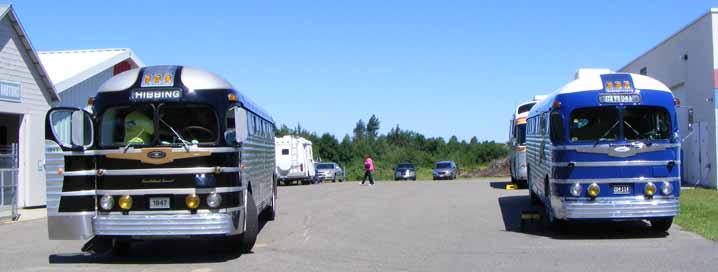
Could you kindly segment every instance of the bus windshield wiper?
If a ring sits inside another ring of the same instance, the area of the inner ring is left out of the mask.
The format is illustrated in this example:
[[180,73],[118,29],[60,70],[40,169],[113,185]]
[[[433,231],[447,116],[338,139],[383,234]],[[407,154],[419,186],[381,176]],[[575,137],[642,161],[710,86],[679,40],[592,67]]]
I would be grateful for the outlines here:
[[593,146],[597,146],[601,140],[603,138],[609,134],[619,123],[619,121],[616,121],[608,130],[597,139]]
[[180,135],[173,127],[168,124],[162,119],[160,117],[159,121],[170,129],[177,138],[183,145],[183,146],[188,153],[191,143],[183,139]]
[[[636,129],[627,122],[624,119],[623,123],[631,129],[637,136],[640,140],[641,134]],[[646,139],[646,144],[650,146],[651,144],[652,146],[652,141],[650,139],[650,135],[648,139]]]
[[[130,146],[133,142],[132,141],[128,141],[126,145],[123,148],[123,153],[126,153]],[[131,138],[129,139],[133,139],[139,137],[145,131],[144,127],[138,134]]]

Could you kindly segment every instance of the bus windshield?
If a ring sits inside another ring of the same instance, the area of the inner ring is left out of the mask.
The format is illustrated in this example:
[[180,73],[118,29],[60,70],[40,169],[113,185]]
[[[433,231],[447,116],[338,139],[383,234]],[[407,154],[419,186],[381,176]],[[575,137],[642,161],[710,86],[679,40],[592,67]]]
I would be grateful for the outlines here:
[[639,106],[632,107],[626,107],[623,112],[623,129],[625,140],[665,140],[669,138],[671,129],[670,126],[670,119],[667,110],[661,107]]
[[161,105],[157,115],[160,119],[155,121],[155,113],[158,109],[152,105],[147,104],[143,105],[119,106],[107,109],[102,115],[100,123],[100,143],[104,146],[145,146],[153,144],[157,136],[161,145],[182,145],[182,140],[192,144],[200,144],[215,143],[219,134],[217,118],[214,112],[209,106],[199,105],[175,104]]
[[569,124],[569,134],[572,142],[591,141],[589,142],[606,141],[614,141],[619,139],[619,113],[617,107],[591,107],[589,108],[583,108],[574,110],[571,114],[571,118]]
[[526,124],[519,124],[521,125],[517,125],[515,130],[516,132],[516,144],[519,145],[524,145],[526,141]]

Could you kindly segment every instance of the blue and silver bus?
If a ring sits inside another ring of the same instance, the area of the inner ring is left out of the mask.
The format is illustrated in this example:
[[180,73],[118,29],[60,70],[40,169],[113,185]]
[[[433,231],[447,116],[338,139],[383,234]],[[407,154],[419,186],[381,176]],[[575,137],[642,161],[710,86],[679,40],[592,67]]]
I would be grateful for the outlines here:
[[670,228],[673,218],[679,212],[680,168],[680,143],[675,109],[678,102],[666,86],[653,78],[641,75],[621,73],[578,71],[577,79],[567,84],[533,107],[527,119],[527,141],[529,188],[531,200],[536,203],[543,202],[549,222],[556,226],[564,226],[566,221],[579,220],[648,220],[654,230],[663,232]]
[[249,252],[255,243],[259,227],[259,216],[271,221],[276,215],[277,179],[275,171],[273,120],[268,114],[221,77],[211,72],[182,66],[150,66],[120,73],[104,83],[90,103],[91,112],[76,108],[52,108],[47,115],[46,131],[47,205],[49,238],[53,240],[89,240],[82,250],[97,252],[108,248],[114,253],[126,254],[133,240],[169,238],[213,237],[227,240],[243,252]]

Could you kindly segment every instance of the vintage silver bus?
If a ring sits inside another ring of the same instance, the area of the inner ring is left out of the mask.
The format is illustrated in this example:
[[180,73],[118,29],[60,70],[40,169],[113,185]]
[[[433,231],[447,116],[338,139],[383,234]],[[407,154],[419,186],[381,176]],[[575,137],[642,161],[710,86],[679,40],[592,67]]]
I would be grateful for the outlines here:
[[536,95],[532,101],[523,103],[516,107],[510,122],[509,137],[510,152],[509,161],[509,170],[512,183],[521,183],[526,184],[527,178],[526,145],[525,147],[526,137],[526,120],[529,112],[536,103],[546,96]]
[[133,240],[168,238],[219,237],[245,252],[250,251],[256,240],[260,219],[273,220],[276,214],[277,184],[275,170],[273,119],[263,110],[249,100],[224,79],[210,72],[181,66],[153,66],[126,71],[115,76],[103,84],[94,98],[89,99],[90,111],[74,108],[52,108],[46,116],[46,149],[48,232],[51,240],[88,240],[82,250],[93,252],[110,249],[115,253],[126,253]]

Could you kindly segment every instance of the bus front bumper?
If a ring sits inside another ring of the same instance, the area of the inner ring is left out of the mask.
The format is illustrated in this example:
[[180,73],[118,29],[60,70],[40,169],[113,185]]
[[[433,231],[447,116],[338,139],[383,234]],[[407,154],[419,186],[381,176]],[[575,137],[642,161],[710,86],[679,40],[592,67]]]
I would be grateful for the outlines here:
[[666,197],[662,198],[646,199],[642,196],[637,197],[616,199],[606,198],[593,200],[587,199],[557,199],[560,203],[559,207],[554,206],[554,210],[560,219],[577,219],[581,220],[586,219],[639,219],[648,218],[671,217],[677,216],[679,212],[679,199],[676,197]]
[[186,214],[131,214],[127,215],[119,214],[100,214],[93,218],[93,222],[95,235],[108,236],[135,236],[139,237],[144,236],[184,236],[207,235],[229,235],[238,234],[243,231],[244,214],[239,211],[235,211],[230,213],[208,213]]

